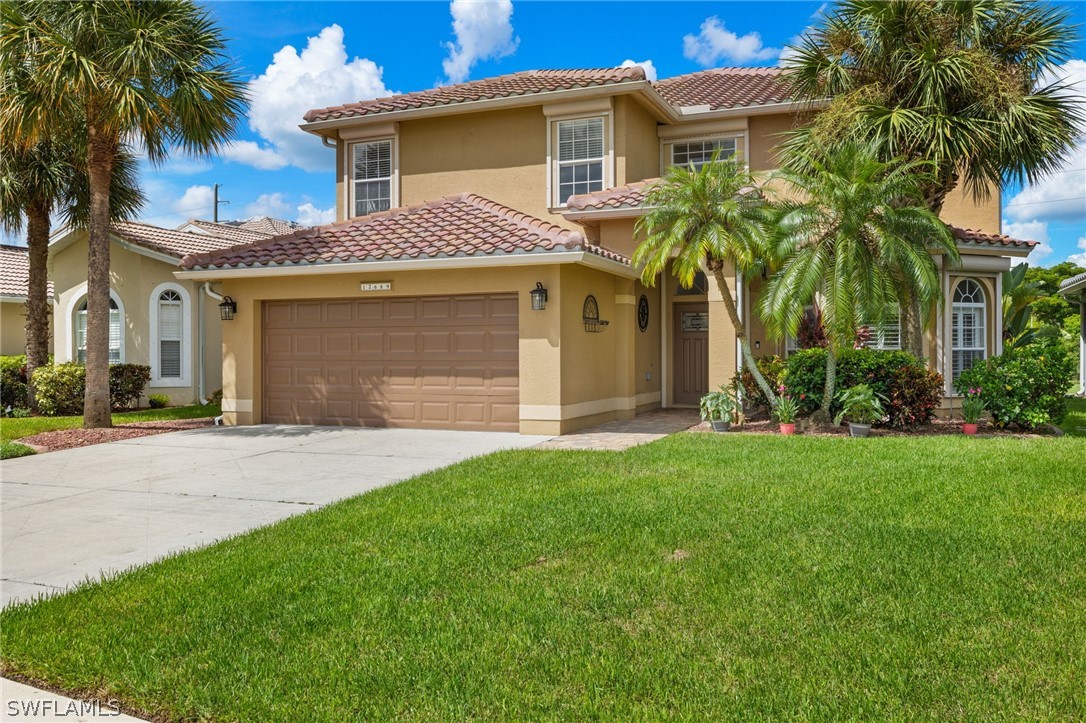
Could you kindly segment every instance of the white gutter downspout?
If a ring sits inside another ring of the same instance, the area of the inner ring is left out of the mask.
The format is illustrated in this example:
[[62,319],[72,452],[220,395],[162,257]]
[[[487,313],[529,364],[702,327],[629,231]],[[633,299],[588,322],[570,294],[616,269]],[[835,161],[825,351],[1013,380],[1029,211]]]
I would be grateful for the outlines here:
[[[199,320],[199,353],[198,396],[201,404],[207,404],[206,391],[206,346],[205,331],[206,319],[204,295],[200,293],[198,306]],[[201,286],[206,295],[220,302],[223,300],[223,296],[214,292],[211,288],[212,281],[205,281]],[[223,425],[223,417],[221,415],[215,418],[215,426]]]

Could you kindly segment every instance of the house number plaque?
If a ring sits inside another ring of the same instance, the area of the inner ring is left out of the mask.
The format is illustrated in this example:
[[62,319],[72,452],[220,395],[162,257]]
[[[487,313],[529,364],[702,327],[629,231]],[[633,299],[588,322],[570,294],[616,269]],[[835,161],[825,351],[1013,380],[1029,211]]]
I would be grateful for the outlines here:
[[392,281],[386,281],[384,282],[361,282],[360,287],[361,291],[365,292],[380,291],[390,291],[392,287]]

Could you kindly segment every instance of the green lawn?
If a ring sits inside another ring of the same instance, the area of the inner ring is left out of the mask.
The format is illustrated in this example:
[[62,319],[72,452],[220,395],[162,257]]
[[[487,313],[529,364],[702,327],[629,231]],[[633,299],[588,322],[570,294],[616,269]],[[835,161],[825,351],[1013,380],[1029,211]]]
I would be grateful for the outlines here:
[[891,718],[902,719],[1083,718],[1086,703],[1086,439],[874,438],[868,439],[683,434],[622,453],[519,451],[488,456],[362,496],[33,605],[16,606],[0,614],[0,648],[6,668],[70,690],[93,690],[170,719],[259,721],[428,719]]
[[1086,437],[1086,398],[1077,397],[1072,399],[1069,404],[1069,412],[1067,416],[1060,425],[1065,433],[1074,436]]
[[[33,454],[33,449],[13,441],[26,437],[46,432],[82,427],[83,421],[81,416],[55,417],[0,418],[0,459],[5,459]],[[221,412],[219,405],[198,405],[193,405],[144,410],[114,414],[112,418],[115,425],[139,422],[202,418],[218,416]]]

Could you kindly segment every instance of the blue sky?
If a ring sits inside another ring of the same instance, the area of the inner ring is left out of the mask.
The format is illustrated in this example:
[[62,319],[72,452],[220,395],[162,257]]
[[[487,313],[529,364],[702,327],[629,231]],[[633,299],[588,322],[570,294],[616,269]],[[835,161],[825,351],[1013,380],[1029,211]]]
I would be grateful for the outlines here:
[[[315,223],[330,220],[334,206],[333,151],[296,127],[306,109],[521,70],[548,67],[598,67],[648,61],[660,78],[722,65],[777,65],[781,50],[817,18],[826,5],[819,2],[548,2],[523,0],[484,2],[205,2],[230,39],[229,48],[243,77],[250,81],[253,101],[248,124],[223,158],[203,162],[177,157],[158,169],[145,168],[143,177],[150,201],[141,218],[158,225],[173,226],[190,217],[212,217],[211,184],[222,183],[220,218],[230,219],[265,214]],[[1004,196],[1004,231],[1044,242],[1031,261],[1047,265],[1072,256],[1086,265],[1086,145],[1082,145],[1059,173],[1033,188],[1011,190]],[[1081,79],[1086,96],[1086,41],[1080,39],[1067,72]],[[1086,3],[1069,4],[1079,26],[1086,25]]]

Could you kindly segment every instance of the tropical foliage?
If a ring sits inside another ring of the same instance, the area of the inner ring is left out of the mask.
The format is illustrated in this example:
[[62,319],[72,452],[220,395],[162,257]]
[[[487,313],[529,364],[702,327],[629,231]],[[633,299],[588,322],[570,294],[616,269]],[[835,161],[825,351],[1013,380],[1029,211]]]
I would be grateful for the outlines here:
[[1005,427],[1012,425],[1025,429],[1034,429],[1047,424],[1060,424],[1067,412],[1068,392],[1075,379],[1075,361],[1061,344],[1038,342],[1023,348],[1005,352],[976,365],[961,374],[956,383],[959,393],[966,393],[971,389],[979,389],[985,408],[991,415],[996,426]]
[[642,280],[647,285],[653,285],[660,274],[672,272],[684,287],[689,288],[703,265],[714,277],[741,346],[746,363],[765,397],[772,401],[775,395],[759,370],[751,350],[745,325],[739,315],[735,300],[727,281],[727,275],[733,270],[746,277],[759,273],[767,266],[767,249],[764,225],[768,219],[766,202],[752,175],[737,163],[720,159],[719,151],[701,168],[674,166],[646,194],[645,205],[648,210],[638,221],[636,230],[646,236],[634,254],[634,264],[642,266]]
[[850,423],[859,424],[872,424],[882,419],[885,415],[881,395],[877,394],[868,384],[859,384],[840,391],[837,399],[840,409],[834,420],[835,425],[840,425],[846,418]]
[[834,148],[818,147],[792,150],[793,164],[776,174],[789,196],[776,204],[777,215],[772,256],[784,260],[779,272],[767,282],[759,300],[759,309],[771,336],[795,335],[809,305],[817,306],[827,341],[827,366],[821,414],[828,419],[834,392],[837,352],[853,344],[859,325],[884,323],[903,298],[915,299],[927,313],[941,300],[939,273],[931,253],[941,253],[953,264],[959,257],[948,228],[929,210],[921,206],[923,181],[930,174],[930,164],[917,161],[880,162],[870,147],[859,144],[845,144]]
[[89,193],[87,364],[84,421],[88,427],[110,426],[108,351],[109,281],[109,222],[114,215],[110,195],[117,164],[128,143],[136,144],[152,163],[162,162],[175,147],[194,156],[217,151],[230,137],[245,108],[243,84],[227,59],[225,39],[206,11],[190,1],[148,3],[131,0],[91,0],[72,4],[30,0],[9,0],[0,5],[0,76],[5,84],[0,111],[0,135],[25,146],[85,137],[85,164]]

